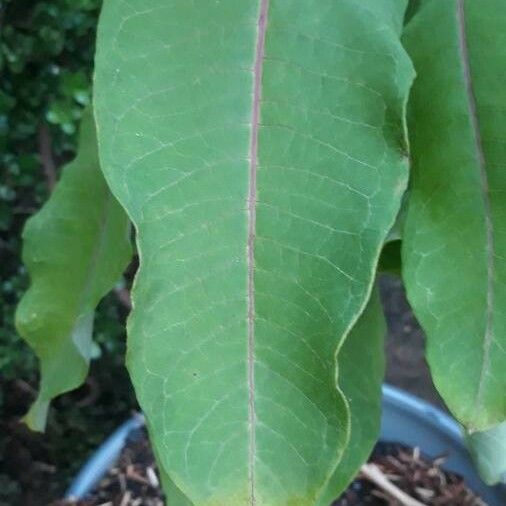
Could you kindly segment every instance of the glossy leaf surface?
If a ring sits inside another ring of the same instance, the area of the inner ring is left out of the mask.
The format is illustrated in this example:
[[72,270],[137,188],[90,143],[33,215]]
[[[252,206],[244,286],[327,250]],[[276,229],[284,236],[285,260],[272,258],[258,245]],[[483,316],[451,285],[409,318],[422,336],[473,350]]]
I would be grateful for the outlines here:
[[471,430],[483,430],[506,419],[506,160],[506,88],[503,83],[506,72],[506,45],[501,42],[506,31],[506,9],[500,0],[426,0],[406,28],[405,43],[415,65],[417,76],[410,99],[409,121],[413,168],[410,197],[403,239],[403,272],[409,300],[428,337],[427,354],[435,385],[456,417]]
[[75,160],[63,169],[63,175],[51,197],[36,215],[29,219],[23,233],[23,259],[31,276],[31,286],[20,302],[16,315],[16,325],[19,332],[34,350],[40,360],[41,376],[39,396],[25,419],[32,429],[43,430],[50,400],[58,395],[78,387],[86,377],[91,352],[94,310],[99,301],[115,284],[131,258],[129,234],[130,226],[125,213],[109,191],[100,169],[93,117],[91,109],[83,116],[80,135],[79,152]]
[[403,124],[404,108],[413,72],[399,39],[406,2],[387,0],[362,2],[326,0],[302,3],[294,0],[249,1],[167,0],[132,1],[110,0],[105,3],[99,28],[95,94],[102,164],[111,187],[137,228],[140,266],[133,296],[134,309],[129,325],[128,365],[162,466],[172,485],[196,505],[314,505],[338,462],[348,438],[349,415],[345,400],[336,385],[335,353],[367,301],[382,243],[394,221],[407,180]]

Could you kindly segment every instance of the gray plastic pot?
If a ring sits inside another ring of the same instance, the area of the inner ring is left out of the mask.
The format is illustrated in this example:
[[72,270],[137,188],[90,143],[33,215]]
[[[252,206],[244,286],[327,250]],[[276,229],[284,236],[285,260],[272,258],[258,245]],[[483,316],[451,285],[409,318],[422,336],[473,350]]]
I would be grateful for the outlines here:
[[[392,386],[383,385],[383,409],[380,439],[419,448],[423,454],[429,457],[448,456],[443,467],[464,477],[469,487],[474,491],[490,506],[506,506],[506,490],[503,486],[489,487],[481,480],[474,468],[463,440],[460,426],[450,417],[438,409],[424,401]],[[113,466],[128,438],[133,436],[145,424],[142,415],[136,415],[118,428],[99,448],[85,464],[72,483],[66,494],[66,498],[80,499],[85,497],[105,474],[109,468]]]

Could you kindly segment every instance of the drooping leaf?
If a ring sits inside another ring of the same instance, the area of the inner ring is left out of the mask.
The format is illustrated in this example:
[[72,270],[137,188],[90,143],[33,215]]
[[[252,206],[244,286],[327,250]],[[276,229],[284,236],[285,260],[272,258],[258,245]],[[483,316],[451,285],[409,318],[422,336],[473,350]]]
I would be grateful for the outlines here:
[[501,43],[502,34],[506,33],[506,10],[502,1],[426,0],[406,29],[405,44],[415,64],[417,76],[410,99],[409,120],[413,168],[410,200],[403,234],[403,272],[409,300],[428,337],[427,354],[435,385],[456,417],[471,430],[483,430],[506,419],[506,214],[506,133],[506,88],[503,83],[506,72],[506,46]]
[[500,483],[506,483],[506,421],[485,431],[479,431],[466,435],[466,442],[472,456],[475,464],[483,480],[490,485],[494,485]]
[[92,347],[92,333],[94,310],[99,301],[116,283],[131,257],[128,220],[124,212],[110,192],[100,170],[93,116],[91,107],[82,118],[78,156],[63,171],[63,175],[51,197],[38,213],[28,220],[23,233],[23,258],[31,277],[31,286],[20,302],[16,315],[16,325],[20,335],[31,345],[40,360],[41,376],[39,396],[26,417],[27,425],[36,430],[44,430],[47,411],[51,399],[80,385],[86,376]]
[[157,0],[126,2],[111,0],[105,3],[99,28],[95,88],[101,159],[112,190],[127,209],[137,229],[140,265],[133,297],[135,307],[129,325],[128,365],[162,467],[174,485],[196,505],[313,505],[342,454],[348,435],[348,409],[336,385],[335,352],[366,303],[382,243],[395,219],[408,177],[403,126],[404,105],[414,72],[398,40],[406,2],[379,0],[365,2],[325,0],[304,3],[294,0],[251,1]]
[[368,457],[378,439],[381,419],[381,402],[382,396],[381,387],[384,376],[385,365],[384,350],[384,337],[386,333],[386,325],[378,290],[376,286],[364,311],[347,337],[338,354],[338,368],[341,388],[348,402],[351,416],[351,427],[350,438],[341,460],[318,504],[327,506],[346,488],[356,475],[360,467]]

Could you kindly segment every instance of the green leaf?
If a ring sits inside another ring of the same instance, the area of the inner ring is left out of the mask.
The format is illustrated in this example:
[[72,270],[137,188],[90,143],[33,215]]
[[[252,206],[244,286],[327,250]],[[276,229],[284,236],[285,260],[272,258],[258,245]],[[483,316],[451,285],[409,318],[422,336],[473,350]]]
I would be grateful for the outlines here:
[[18,331],[34,350],[41,362],[41,378],[39,395],[26,417],[27,425],[36,430],[44,430],[49,401],[58,395],[78,387],[86,377],[92,346],[92,333],[94,310],[99,301],[115,284],[131,258],[131,247],[129,237],[129,222],[124,212],[110,192],[100,170],[93,117],[91,107],[83,117],[80,138],[79,155],[63,171],[63,175],[51,197],[38,213],[28,220],[23,233],[23,258],[31,277],[31,286],[20,302],[16,315],[16,324]]
[[154,0],[137,4],[113,0],[104,3],[97,44],[95,96],[103,167],[112,189],[136,225],[140,265],[133,296],[134,310],[129,325],[128,365],[161,465],[176,487],[196,505],[313,505],[337,464],[348,437],[349,414],[343,396],[336,386],[335,352],[362,310],[370,291],[381,246],[394,221],[407,180],[403,119],[406,99],[414,72],[399,42],[405,2],[386,0],[365,2],[325,0],[301,3],[295,0],[258,1]]
[[386,332],[386,326],[378,290],[376,286],[366,307],[339,351],[338,364],[341,388],[349,404],[351,416],[351,430],[349,442],[339,464],[318,504],[322,506],[328,506],[346,488],[356,475],[364,461],[368,458],[378,438],[380,431],[382,394],[381,389],[385,369],[384,346],[384,339]]
[[494,485],[500,483],[506,483],[506,421],[492,428],[482,432],[476,432],[466,435],[466,442],[472,456],[475,464],[483,480],[490,485]]
[[413,168],[410,200],[403,236],[403,272],[409,300],[428,337],[427,354],[435,385],[456,417],[471,430],[483,430],[506,419],[506,235],[503,230],[506,219],[506,170],[504,156],[506,152],[506,88],[503,83],[506,72],[506,46],[498,41],[497,36],[506,30],[506,12],[503,1],[432,0],[424,3],[405,31],[405,44],[414,62],[418,77],[412,91],[409,115]]
[[378,272],[397,275],[401,276],[402,264],[401,254],[402,244],[402,232],[406,215],[407,205],[409,198],[409,189],[404,194],[402,199],[401,208],[397,216],[394,224],[390,230],[383,246],[380,256],[378,267]]
[[405,23],[408,23],[411,19],[414,16],[421,6],[422,0],[409,0],[408,2],[408,6],[406,10],[405,19]]

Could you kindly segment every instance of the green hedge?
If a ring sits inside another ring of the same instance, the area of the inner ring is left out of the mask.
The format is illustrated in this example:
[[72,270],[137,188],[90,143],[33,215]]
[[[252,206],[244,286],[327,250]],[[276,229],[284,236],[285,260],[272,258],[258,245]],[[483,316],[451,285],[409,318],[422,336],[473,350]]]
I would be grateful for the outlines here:
[[[97,359],[92,365],[92,375],[98,392],[95,398],[88,385],[79,392],[60,398],[50,416],[47,435],[42,438],[32,435],[14,423],[31,400],[19,386],[37,388],[37,363],[32,353],[19,337],[14,328],[14,311],[19,298],[30,282],[20,260],[22,227],[27,218],[40,207],[49,194],[53,177],[58,178],[58,167],[74,156],[77,130],[83,107],[90,100],[95,31],[101,0],[4,0],[0,5],[0,165],[0,411],[2,415],[0,426],[0,455],[18,454],[20,446],[31,454],[30,458],[56,468],[55,475],[31,475],[32,464],[22,470],[28,480],[21,482],[14,469],[0,471],[0,505],[25,504],[29,496],[37,497],[41,504],[57,495],[85,456],[121,419],[135,403],[123,366],[124,342],[123,323],[126,311],[112,294],[100,304],[96,320]],[[85,406],[75,406],[75,400],[84,400]]]

